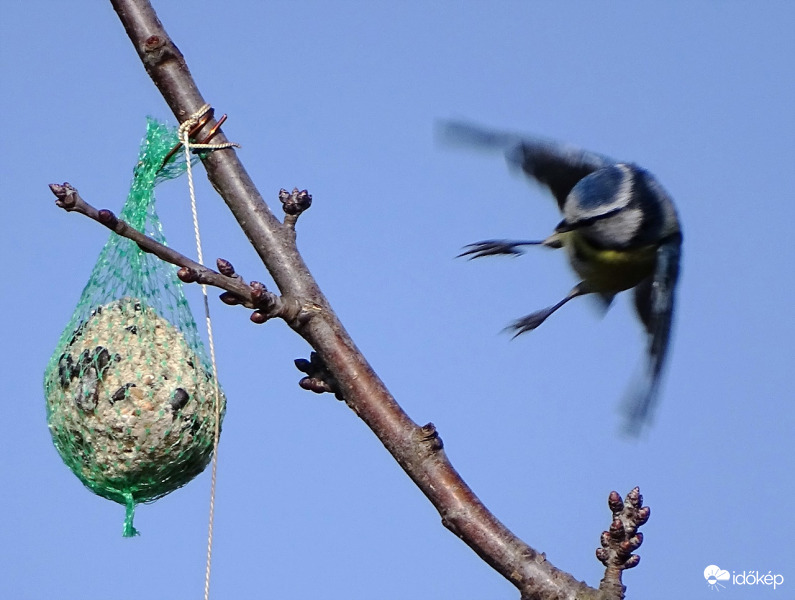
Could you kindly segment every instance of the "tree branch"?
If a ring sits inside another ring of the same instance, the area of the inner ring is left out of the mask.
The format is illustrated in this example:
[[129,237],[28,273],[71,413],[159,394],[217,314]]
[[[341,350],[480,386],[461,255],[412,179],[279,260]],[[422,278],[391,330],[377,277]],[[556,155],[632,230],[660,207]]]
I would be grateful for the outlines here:
[[121,236],[133,241],[144,251],[155,255],[163,261],[182,267],[177,274],[184,283],[196,282],[226,290],[220,299],[227,304],[241,304],[248,308],[255,310],[253,321],[261,323],[270,318],[282,318],[288,322],[305,320],[311,313],[311,309],[303,308],[295,299],[282,298],[268,291],[263,284],[255,281],[248,284],[237,274],[229,261],[218,258],[217,263],[220,273],[194,261],[177,251],[147,236],[117,217],[109,209],[97,209],[82,198],[76,189],[70,183],[50,184],[50,189],[56,197],[56,205],[68,212],[78,212],[100,223]]
[[[551,565],[545,557],[519,539],[488,511],[452,466],[444,452],[442,442],[433,424],[418,427],[399,406],[359,351],[331,308],[298,252],[295,242],[295,214],[281,223],[268,208],[233,150],[214,151],[202,159],[212,184],[225,201],[272,276],[284,299],[291,299],[304,307],[314,307],[309,318],[286,318],[289,325],[312,346],[330,376],[317,381],[333,381],[329,385],[369,427],[440,513],[444,525],[472,548],[479,556],[516,586],[524,599],[610,598],[614,595],[591,588]],[[180,51],[169,37],[147,0],[110,0],[147,71],[180,123],[205,104]],[[135,239],[141,247],[193,271],[199,279],[221,283],[228,292],[248,300],[241,288],[201,265],[153,246],[145,239]],[[86,205],[85,213],[121,234],[120,230],[134,237],[112,213],[103,217],[98,210],[93,217]],[[214,140],[221,143],[228,141],[220,130]],[[210,118],[204,126],[208,131],[217,124]],[[308,208],[308,197],[303,199],[301,209]]]

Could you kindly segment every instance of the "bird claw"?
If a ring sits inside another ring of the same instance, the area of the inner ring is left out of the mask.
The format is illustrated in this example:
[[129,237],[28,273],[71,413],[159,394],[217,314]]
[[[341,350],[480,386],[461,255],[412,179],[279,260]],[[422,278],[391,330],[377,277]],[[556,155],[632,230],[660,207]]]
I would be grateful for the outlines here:
[[519,319],[518,319],[505,328],[505,331],[513,331],[513,338],[515,338],[522,334],[533,330],[540,326],[549,316],[552,311],[548,308],[534,312]]
[[456,258],[466,257],[470,260],[482,257],[496,255],[510,255],[517,256],[523,254],[524,250],[519,249],[519,246],[527,245],[527,242],[519,242],[507,240],[487,240],[476,243],[470,244],[464,247],[464,251],[459,254]]

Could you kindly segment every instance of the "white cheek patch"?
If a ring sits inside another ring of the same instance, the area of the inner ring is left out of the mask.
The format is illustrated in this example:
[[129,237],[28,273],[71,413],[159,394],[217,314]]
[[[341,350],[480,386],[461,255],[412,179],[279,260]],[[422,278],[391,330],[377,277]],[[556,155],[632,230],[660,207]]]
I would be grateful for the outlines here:
[[642,225],[643,213],[640,207],[628,207],[611,216],[596,222],[592,225],[581,230],[582,235],[600,246],[605,248],[626,246],[631,241]]
[[625,164],[618,164],[614,166],[621,171],[623,177],[620,185],[615,197],[615,199],[611,204],[613,208],[624,207],[628,206],[632,199],[633,190],[635,178],[635,174],[631,168]]

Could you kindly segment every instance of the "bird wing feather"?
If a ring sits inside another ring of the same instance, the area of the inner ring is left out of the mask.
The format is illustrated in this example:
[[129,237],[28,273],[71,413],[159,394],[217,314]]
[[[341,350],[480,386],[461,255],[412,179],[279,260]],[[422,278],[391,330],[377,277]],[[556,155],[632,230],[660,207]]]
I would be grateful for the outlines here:
[[616,161],[608,157],[572,146],[541,138],[485,129],[465,122],[451,121],[442,124],[439,130],[441,139],[447,143],[499,150],[503,151],[508,161],[520,168],[525,174],[548,188],[554,196],[561,211],[567,197],[575,185],[584,177],[602,168],[615,164]]
[[630,397],[626,407],[628,420],[627,429],[635,434],[651,415],[658,391],[659,383],[668,352],[675,302],[675,289],[678,278],[682,239],[681,235],[676,235],[661,244],[658,249],[654,274],[637,286],[634,291],[635,308],[640,319],[644,325],[648,336],[647,367],[643,381]]

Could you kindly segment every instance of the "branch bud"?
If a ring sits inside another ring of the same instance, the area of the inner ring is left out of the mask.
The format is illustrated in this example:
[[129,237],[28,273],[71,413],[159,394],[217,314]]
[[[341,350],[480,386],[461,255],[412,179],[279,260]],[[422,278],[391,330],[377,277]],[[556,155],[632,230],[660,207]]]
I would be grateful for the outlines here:
[[613,514],[618,514],[622,512],[624,507],[624,504],[619,493],[616,491],[611,491],[610,495],[609,493],[608,504],[609,508]]
[[643,497],[640,493],[639,487],[636,487],[631,490],[626,497],[627,503],[636,508],[639,508],[643,506]]
[[239,297],[231,292],[227,291],[219,294],[219,299],[224,303],[228,305],[238,305],[242,303]]
[[191,283],[195,282],[199,279],[199,275],[194,269],[187,267],[181,267],[177,272],[177,277],[185,283]]
[[252,300],[255,304],[259,304],[265,297],[267,293],[267,289],[265,285],[260,282],[256,281],[251,281],[249,285],[251,289]]
[[624,562],[623,569],[630,569],[635,567],[639,564],[640,560],[640,555],[632,555]]
[[97,220],[102,224],[111,229],[114,229],[118,223],[118,220],[115,215],[111,210],[107,209],[100,209],[97,213]]
[[295,188],[289,193],[285,189],[281,189],[279,193],[279,199],[282,204],[285,214],[293,216],[299,215],[310,207],[312,202],[312,197],[307,190],[299,190]]
[[258,324],[262,324],[266,322],[269,318],[266,314],[258,310],[256,310],[251,313],[250,319],[253,323]]
[[221,274],[227,277],[231,277],[235,275],[235,270],[233,266],[229,261],[222,258],[218,258],[216,262],[218,270]]
[[612,521],[609,531],[610,537],[616,540],[622,539],[625,534],[624,524],[617,518]]

